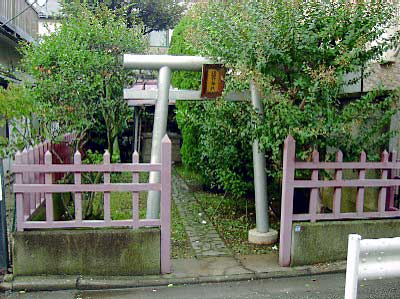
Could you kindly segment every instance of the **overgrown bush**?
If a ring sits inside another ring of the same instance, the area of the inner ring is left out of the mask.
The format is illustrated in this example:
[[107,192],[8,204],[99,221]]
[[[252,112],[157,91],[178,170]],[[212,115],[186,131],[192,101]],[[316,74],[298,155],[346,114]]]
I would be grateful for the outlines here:
[[[212,58],[217,62],[224,63],[229,69],[225,89],[235,91],[248,89],[251,80],[261,89],[265,115],[263,119],[256,114],[249,102],[235,103],[223,101],[196,103],[183,103],[178,105],[177,120],[183,134],[182,158],[186,165],[200,172],[207,183],[216,185],[227,191],[240,195],[250,190],[252,179],[251,142],[257,137],[267,154],[268,172],[269,176],[280,178],[281,171],[282,144],[288,134],[292,134],[296,140],[298,157],[306,160],[315,147],[322,153],[322,159],[331,159],[329,148],[342,148],[346,159],[354,159],[363,147],[373,158],[387,144],[390,133],[387,129],[391,116],[398,110],[396,94],[390,96],[378,90],[344,104],[342,98],[342,85],[359,81],[370,63],[377,60],[385,50],[394,47],[398,39],[397,33],[389,38],[382,38],[382,34],[394,24],[395,8],[380,1],[329,1],[267,0],[229,1],[213,1],[198,5],[182,20],[173,36],[170,53],[198,54]],[[181,73],[174,78],[174,85],[180,88],[199,87],[198,77]],[[360,74],[350,81],[345,79],[348,73]]]
[[28,44],[22,47],[22,67],[31,77],[33,82],[28,82],[30,96],[40,107],[37,112],[37,118],[44,128],[50,128],[45,137],[53,140],[56,136],[75,131],[78,141],[84,141],[89,131],[104,128],[109,152],[118,151],[118,137],[126,126],[127,119],[132,115],[122,94],[123,88],[128,80],[128,71],[123,69],[122,60],[122,53],[143,53],[147,48],[147,40],[143,35],[143,27],[138,24],[129,29],[126,17],[118,14],[104,5],[100,5],[92,8],[86,3],[74,1],[70,4],[65,4],[63,8],[63,17],[53,33],[43,37],[40,42]]
[[[240,196],[251,190],[252,184],[251,145],[243,133],[249,125],[248,119],[249,105],[241,103],[226,103],[222,101],[177,101],[176,119],[182,134],[183,142],[181,149],[182,159],[186,167],[196,171],[200,174],[205,184],[211,187],[223,190]],[[190,11],[181,21],[175,29],[171,41],[170,54],[182,54],[193,55],[197,54],[197,50],[188,40],[188,36],[194,32],[196,20]],[[182,89],[199,89],[201,84],[201,74],[194,72],[173,72],[172,86]]]

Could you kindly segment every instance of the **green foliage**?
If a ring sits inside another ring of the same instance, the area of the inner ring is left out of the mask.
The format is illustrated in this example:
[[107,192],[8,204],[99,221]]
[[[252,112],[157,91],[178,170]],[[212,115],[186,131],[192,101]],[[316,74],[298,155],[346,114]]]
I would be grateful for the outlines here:
[[[129,26],[137,24],[136,20],[144,24],[144,34],[147,34],[153,31],[172,29],[178,22],[185,8],[184,4],[176,0],[81,0],[79,2],[87,3],[94,7],[103,4],[113,10],[118,10],[118,12],[126,16],[127,20]],[[65,0],[67,4],[78,0]],[[131,19],[133,15],[135,18]]]
[[129,110],[122,96],[123,85],[128,79],[128,72],[124,70],[121,61],[121,54],[129,52],[138,53],[145,51],[147,43],[143,36],[142,26],[127,27],[126,19],[104,6],[98,6],[93,10],[86,5],[75,2],[64,7],[65,17],[61,19],[61,24],[53,34],[44,37],[40,43],[33,43],[23,47],[23,67],[33,78],[35,86],[31,91],[31,96],[35,102],[39,103],[41,108],[37,115],[40,122],[51,125],[56,120],[59,124],[58,129],[51,131],[53,137],[63,133],[76,131],[78,140],[83,140],[88,131],[104,124],[106,128],[108,149],[112,155],[114,141],[126,124],[126,120],[130,115]]
[[0,156],[3,157],[8,156],[17,151],[35,144],[38,139],[38,127],[34,125],[34,115],[37,109],[36,105],[32,100],[28,91],[23,85],[14,85],[12,84],[6,89],[0,87],[0,113],[1,117],[0,122],[0,127],[5,127],[7,120],[11,133],[11,138],[0,136]]
[[[251,150],[251,145],[243,132],[251,129],[247,114],[252,112],[247,104],[237,103],[185,101],[177,102],[176,118],[184,140],[181,150],[182,158],[187,167],[195,170],[202,175],[203,181],[209,186],[224,190],[239,197],[251,189],[252,167],[249,161],[249,154]],[[170,54],[187,54],[194,55],[198,52],[189,41],[197,25],[196,16],[189,12],[181,21],[174,30],[169,51]],[[201,74],[193,72],[173,72],[172,85],[181,89],[199,89],[201,84]]]
[[[201,165],[201,148],[197,143],[200,137],[200,123],[198,118],[201,114],[197,114],[196,110],[203,111],[203,103],[199,103],[182,101],[183,102],[177,101],[176,105],[177,109],[176,119],[184,141],[181,148],[182,159],[188,167],[196,169],[197,165]],[[195,20],[191,14],[184,16],[174,30],[171,40],[171,45],[169,49],[169,54],[182,54],[193,55],[197,54],[194,48],[186,41],[188,33],[194,28]],[[181,71],[177,72],[173,72],[172,79],[172,85],[177,88],[184,89],[198,89],[201,84],[201,75],[195,72]]]
[[[190,167],[200,171],[206,180],[236,194],[244,193],[250,188],[251,168],[251,141],[257,138],[266,152],[269,175],[280,177],[282,144],[288,134],[292,134],[297,142],[297,151],[299,158],[306,159],[314,148],[318,148],[323,158],[329,159],[329,147],[344,149],[346,159],[353,159],[362,147],[375,156],[387,143],[389,135],[387,128],[390,118],[397,110],[397,94],[389,96],[379,91],[373,92],[347,105],[340,99],[343,85],[361,80],[361,74],[350,82],[346,77],[347,73],[362,74],[371,62],[379,58],[384,51],[394,46],[399,38],[397,33],[390,38],[381,38],[382,34],[393,25],[395,13],[394,8],[379,1],[359,1],[352,3],[345,1],[306,1],[292,0],[286,1],[269,0],[227,1],[211,1],[206,5],[199,5],[191,14],[191,21],[183,19],[179,26],[183,26],[177,37],[173,36],[172,47],[176,53],[198,54],[212,58],[230,68],[226,81],[226,90],[248,90],[251,79],[260,88],[264,107],[264,119],[251,109],[249,103],[212,102],[192,105],[178,105],[177,119],[184,136],[183,161]],[[176,86],[183,88],[181,78]],[[198,82],[192,76],[193,84]]]
[[[83,211],[84,219],[100,219],[103,215],[103,210],[104,204],[102,200],[102,194],[94,192],[83,193]],[[83,164],[103,164],[103,155],[98,152],[93,152],[89,149],[85,154],[85,158],[82,160]],[[100,184],[103,180],[103,175],[100,171],[96,173],[84,173],[82,177],[84,184]]]

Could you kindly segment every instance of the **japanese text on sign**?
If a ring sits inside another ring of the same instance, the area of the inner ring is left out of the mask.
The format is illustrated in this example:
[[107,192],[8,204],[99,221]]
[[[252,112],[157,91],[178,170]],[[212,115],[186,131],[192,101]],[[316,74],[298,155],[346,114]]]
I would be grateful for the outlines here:
[[211,64],[209,65],[203,65],[202,84],[202,88],[201,97],[206,98],[216,98],[221,97],[224,87],[224,82],[226,70],[222,65],[216,64]]

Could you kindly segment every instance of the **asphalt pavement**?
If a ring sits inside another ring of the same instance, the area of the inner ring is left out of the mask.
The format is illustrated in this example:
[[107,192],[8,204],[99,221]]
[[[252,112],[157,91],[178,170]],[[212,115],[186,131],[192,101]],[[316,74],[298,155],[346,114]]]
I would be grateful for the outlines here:
[[[41,292],[21,292],[5,294],[1,295],[0,298],[21,299],[90,299],[146,299],[155,298],[170,299],[188,298],[192,299],[247,298],[299,299],[344,298],[344,290],[345,274],[328,274],[323,275],[257,280],[218,283],[185,285],[175,286],[151,287],[119,290],[79,291],[75,290],[67,291]],[[399,279],[393,279],[391,280],[362,282],[359,287],[358,299],[391,299],[400,298]]]

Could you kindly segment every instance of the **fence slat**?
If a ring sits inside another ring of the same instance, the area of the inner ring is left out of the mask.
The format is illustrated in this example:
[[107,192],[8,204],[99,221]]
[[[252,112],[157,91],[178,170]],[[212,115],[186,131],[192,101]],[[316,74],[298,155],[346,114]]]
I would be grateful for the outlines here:
[[[388,188],[389,193],[386,208],[386,210],[395,210],[398,208],[396,207],[395,206],[395,198],[396,194],[398,196],[399,191],[399,187],[397,186],[392,186]],[[390,179],[394,179],[399,177],[399,170],[397,169],[390,169],[389,172],[389,177]],[[393,151],[390,156],[391,156],[391,162],[393,163],[397,162],[397,151]]]
[[[26,193],[23,197],[24,215],[25,219],[26,218],[30,216],[30,193]],[[29,166],[28,163],[28,153],[26,149],[24,149],[22,153],[22,163]],[[28,184],[29,182],[28,178],[28,174],[21,171],[20,173],[22,173],[22,178],[23,184]]]
[[[139,193],[137,192],[133,192],[132,195],[132,216],[134,225],[134,229],[135,228],[139,227]],[[139,163],[139,155],[137,151],[135,151],[132,156],[132,163],[135,164]],[[139,173],[137,172],[133,172],[132,175],[132,183],[137,184],[135,183],[139,183]]]
[[[333,203],[333,212],[335,216],[338,216],[340,214],[341,208],[341,202],[342,188],[338,187],[339,188],[334,188]],[[335,180],[339,181],[342,180],[342,170],[340,169],[336,169],[335,174]],[[342,162],[343,160],[343,155],[342,151],[338,150],[336,154],[336,161],[338,162]]]
[[[23,231],[24,215],[24,200],[23,196],[25,196],[21,193],[16,193],[16,205],[17,227],[17,231]],[[23,183],[22,173],[15,173],[15,181],[18,185]],[[22,155],[20,151],[18,151],[15,156],[15,164],[19,164],[22,163]]]
[[171,245],[170,243],[171,231],[171,141],[166,134],[162,140],[161,157],[162,164],[161,177],[161,205],[160,209],[161,231],[161,273],[170,273],[171,271],[170,249]]
[[[36,193],[31,193],[29,194],[30,208],[30,214],[31,216],[36,209]],[[34,165],[34,152],[32,147],[30,147],[28,151],[28,164],[30,165]],[[28,175],[28,179],[29,183],[35,183],[34,180],[34,173],[29,173]]]
[[293,205],[294,186],[293,185],[294,181],[295,167],[295,141],[292,136],[289,135],[284,142],[283,165],[282,191],[281,210],[280,242],[279,253],[279,264],[282,266],[289,266],[290,264],[291,241],[292,227]]
[[[39,147],[39,165],[44,164],[44,147],[43,143],[40,143],[38,147]],[[38,173],[39,177],[39,184],[44,184],[44,174],[42,173]],[[44,200],[44,194],[42,191],[40,194],[40,203],[42,204]]]
[[[54,219],[53,214],[53,197],[51,192],[46,192],[45,194],[46,208],[46,222],[51,223],[52,223]],[[49,185],[53,184],[53,177],[51,173],[46,173],[45,176],[45,185]],[[52,163],[52,155],[50,151],[47,151],[45,155],[45,164],[47,165],[51,165]]]
[[[381,187],[379,192],[378,205],[378,211],[380,212],[384,212],[386,208],[387,191],[387,187]],[[384,162],[388,162],[389,158],[389,153],[385,150],[382,154],[381,161]],[[388,170],[382,170],[381,178],[382,180],[386,180],[388,177]]]
[[[33,149],[34,153],[33,162],[34,160],[33,164],[39,164],[39,150],[38,145],[35,145]],[[40,193],[35,193],[35,209],[39,207],[41,202],[40,201]],[[34,173],[34,179],[33,183],[38,184],[39,184],[39,175],[38,173]]]
[[[311,222],[315,222],[316,220],[316,216],[318,208],[319,202],[319,189],[317,188],[313,188],[312,190],[311,188],[309,207],[310,218]],[[313,163],[318,163],[319,161],[319,152],[315,150],[312,152]],[[311,180],[314,181],[318,181],[319,177],[319,173],[317,169],[312,171]]]
[[[103,198],[104,202],[104,221],[106,222],[110,222],[111,218],[110,198],[110,192],[104,192]],[[104,165],[109,165],[111,160],[110,159],[110,153],[106,150],[103,156],[103,161]],[[104,184],[110,184],[110,174],[109,172],[105,172],[103,173],[104,177]]]
[[[363,187],[359,187],[357,191],[356,204],[356,209],[357,213],[362,214],[364,209],[364,202],[365,188]],[[365,173],[366,173],[365,169],[363,169],[359,171],[359,180],[364,180],[365,178]],[[366,155],[365,151],[362,151],[360,158],[360,162],[363,163],[367,162],[366,161]]]
[[[82,193],[80,192],[74,192],[74,197],[75,215],[75,219],[77,223],[81,222],[83,218],[82,215]],[[81,155],[79,151],[75,151],[77,152],[74,155],[74,164],[76,165],[80,165],[81,163]],[[81,173],[75,172],[74,175],[74,184],[76,185],[80,185],[81,183]]]

